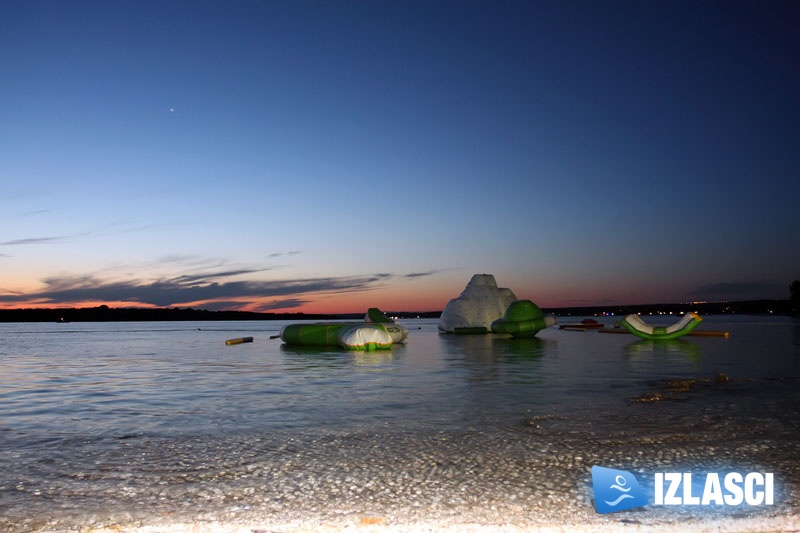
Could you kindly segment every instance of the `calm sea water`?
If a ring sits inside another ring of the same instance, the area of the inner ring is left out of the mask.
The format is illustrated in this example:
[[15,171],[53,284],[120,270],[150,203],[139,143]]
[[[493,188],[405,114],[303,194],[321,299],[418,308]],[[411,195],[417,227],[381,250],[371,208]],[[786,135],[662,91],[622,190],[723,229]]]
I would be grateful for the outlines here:
[[[388,351],[365,353],[287,347],[269,337],[278,333],[285,322],[0,323],[0,511],[57,516],[52,506],[57,490],[72,491],[70,505],[102,508],[112,496],[77,492],[74,483],[103,457],[120,456],[119,448],[144,439],[161,443],[204,443],[219,454],[219,443],[238,435],[325,435],[392,432],[408,436],[446,430],[500,433],[555,416],[585,421],[598,411],[621,414],[611,423],[635,427],[650,422],[625,416],[633,398],[657,390],[664,379],[712,380],[718,374],[726,374],[733,384],[746,382],[752,401],[737,402],[737,409],[757,416],[775,381],[795,383],[780,391],[781,399],[800,403],[796,378],[800,376],[800,321],[786,317],[708,316],[699,329],[730,331],[730,338],[686,337],[669,342],[653,343],[622,334],[544,330],[537,338],[520,340],[497,336],[455,336],[438,334],[435,320],[405,320],[409,341]],[[164,455],[163,465],[156,454],[148,469],[174,469],[175,455]],[[254,343],[226,346],[225,339],[253,335]],[[36,485],[48,485],[50,499],[37,498]],[[671,323],[675,318],[646,317],[649,322]],[[718,394],[716,386],[690,394]]]

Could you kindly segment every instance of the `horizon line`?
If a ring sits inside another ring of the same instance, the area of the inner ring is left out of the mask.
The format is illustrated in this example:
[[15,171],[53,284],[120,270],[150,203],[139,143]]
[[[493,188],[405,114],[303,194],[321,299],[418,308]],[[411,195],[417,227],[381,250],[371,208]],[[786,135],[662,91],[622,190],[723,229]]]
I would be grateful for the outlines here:
[[[120,310],[143,311],[188,311],[212,313],[236,313],[258,315],[315,315],[320,316],[355,315],[361,312],[335,312],[321,313],[297,311],[252,311],[236,309],[219,309],[213,310],[200,307],[180,306],[152,307],[133,306],[129,307],[116,306],[114,307],[104,304],[98,306],[82,307],[34,307],[0,308],[0,313],[42,311],[95,310]],[[791,303],[791,298],[761,298],[759,299],[735,300],[718,300],[679,302],[663,302],[640,304],[609,304],[587,305],[544,306],[540,309],[551,311],[585,309],[641,308],[652,307],[701,306],[754,304],[763,303]],[[386,311],[382,312],[400,314],[422,314],[441,313],[444,309],[426,310],[392,310]]]

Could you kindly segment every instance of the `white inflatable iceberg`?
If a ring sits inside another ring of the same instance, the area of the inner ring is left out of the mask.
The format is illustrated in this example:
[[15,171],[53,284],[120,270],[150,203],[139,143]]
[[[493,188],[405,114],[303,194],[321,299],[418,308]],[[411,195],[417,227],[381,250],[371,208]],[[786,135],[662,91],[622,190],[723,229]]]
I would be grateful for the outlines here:
[[504,317],[506,311],[510,304],[516,300],[514,293],[508,288],[498,288],[494,275],[488,274],[475,274],[469,282],[458,298],[450,300],[442,312],[438,325],[440,331],[448,333],[489,333],[493,322]]
[[473,334],[486,333],[509,334],[515,337],[533,337],[541,330],[554,325],[557,320],[552,316],[545,316],[539,307],[530,300],[517,300],[513,292],[506,288],[498,288],[494,276],[487,274],[475,274],[459,297],[448,302],[439,320],[438,327],[441,332],[459,334]]

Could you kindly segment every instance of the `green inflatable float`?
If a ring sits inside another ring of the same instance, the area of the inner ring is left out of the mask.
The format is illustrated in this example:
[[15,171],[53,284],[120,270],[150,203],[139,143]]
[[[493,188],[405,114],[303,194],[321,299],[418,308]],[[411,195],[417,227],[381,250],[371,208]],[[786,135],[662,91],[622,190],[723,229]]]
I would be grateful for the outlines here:
[[304,323],[290,324],[284,327],[279,335],[284,344],[298,346],[339,347],[348,350],[369,350],[390,349],[393,344],[403,342],[407,337],[408,332],[403,326],[389,319],[386,315],[376,308],[370,308],[367,313],[363,322],[315,323]]
[[649,325],[636,314],[629,314],[621,321],[621,325],[630,333],[642,338],[650,340],[665,340],[672,339],[686,335],[696,328],[703,319],[696,313],[690,312],[674,324],[665,327]]
[[507,308],[503,318],[498,319],[492,322],[491,329],[493,333],[497,333],[510,334],[515,337],[533,337],[541,330],[554,325],[556,319],[552,316],[545,316],[539,307],[530,300],[515,300]]

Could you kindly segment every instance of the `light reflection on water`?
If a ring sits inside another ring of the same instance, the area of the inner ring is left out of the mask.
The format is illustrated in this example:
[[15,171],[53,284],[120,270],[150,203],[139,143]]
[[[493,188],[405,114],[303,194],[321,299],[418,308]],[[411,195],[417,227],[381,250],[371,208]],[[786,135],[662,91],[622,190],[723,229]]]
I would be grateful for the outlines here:
[[[563,331],[551,328],[528,340],[489,335],[439,335],[433,320],[408,321],[409,341],[388,351],[362,353],[287,346],[269,338],[284,322],[7,324],[0,325],[0,410],[2,434],[23,440],[42,435],[193,434],[259,429],[383,426],[389,425],[454,426],[491,424],[536,412],[593,405],[610,406],[621,404],[655,379],[713,376],[719,372],[741,377],[798,376],[797,323],[782,317],[710,317],[703,323],[710,329],[732,329],[731,338],[686,337],[666,342],[647,341],[624,335]],[[244,335],[255,336],[255,343],[225,347],[224,339]]]

